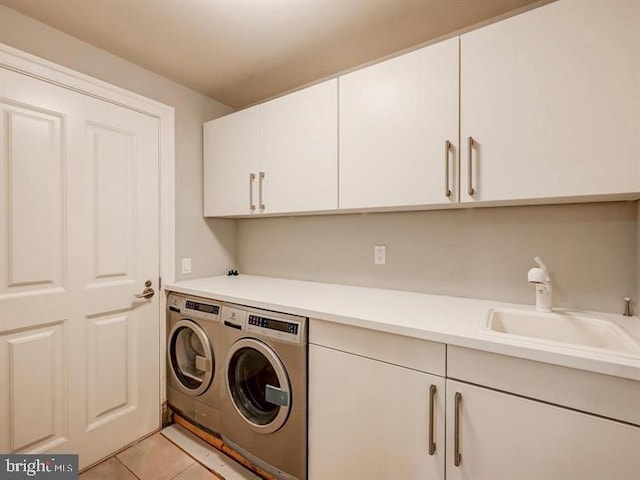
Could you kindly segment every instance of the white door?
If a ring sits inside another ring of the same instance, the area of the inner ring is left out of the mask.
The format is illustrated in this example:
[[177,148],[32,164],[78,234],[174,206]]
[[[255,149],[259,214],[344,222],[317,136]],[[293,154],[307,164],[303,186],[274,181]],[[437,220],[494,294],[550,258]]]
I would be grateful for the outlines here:
[[[447,480],[468,479],[485,480],[544,479],[581,480],[637,480],[640,472],[640,427],[630,425],[463,383],[447,380],[446,408]],[[456,453],[460,453],[458,465],[454,463]],[[456,394],[460,394],[460,401],[456,404]]]
[[0,72],[1,119],[0,282],[0,452],[79,452],[81,469],[159,427],[160,411],[159,384],[159,295],[146,299],[135,298],[148,279],[158,289],[158,164],[159,140],[158,119],[2,68]]
[[[462,153],[461,202],[529,199],[637,192],[640,185],[640,14],[640,1],[567,0],[555,2],[461,36],[461,133]],[[474,142],[470,153],[469,136]]]
[[444,378],[320,346],[309,345],[309,479],[314,480],[337,479],[345,480],[386,479],[445,480],[445,429],[444,425],[445,383]]
[[334,79],[259,105],[259,168],[265,175],[261,185],[264,208],[261,213],[307,212],[338,209],[338,161],[337,157],[338,141],[337,80]]
[[458,201],[457,184],[458,99],[459,69],[458,37],[377,64],[340,77],[340,172],[340,209],[456,203]]

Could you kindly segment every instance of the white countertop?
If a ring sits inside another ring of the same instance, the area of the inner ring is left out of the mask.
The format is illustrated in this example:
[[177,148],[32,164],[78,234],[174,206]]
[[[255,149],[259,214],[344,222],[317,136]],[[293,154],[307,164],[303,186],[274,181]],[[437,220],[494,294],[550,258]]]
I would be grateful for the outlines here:
[[[164,286],[166,290],[298,315],[333,322],[501,354],[640,381],[640,356],[624,357],[595,351],[498,336],[481,332],[479,326],[493,308],[509,308],[533,310],[533,306],[483,300],[391,290],[242,275],[236,276],[220,276],[180,281]],[[640,318],[598,313],[598,318],[604,318],[618,323],[636,338],[640,338]]]

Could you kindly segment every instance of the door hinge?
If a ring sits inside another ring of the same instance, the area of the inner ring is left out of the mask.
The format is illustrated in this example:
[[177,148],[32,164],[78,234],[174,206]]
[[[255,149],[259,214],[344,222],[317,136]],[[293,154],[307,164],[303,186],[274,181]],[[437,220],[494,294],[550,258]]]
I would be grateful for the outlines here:
[[158,282],[158,288],[159,290],[162,289],[162,279],[163,278],[159,277]]

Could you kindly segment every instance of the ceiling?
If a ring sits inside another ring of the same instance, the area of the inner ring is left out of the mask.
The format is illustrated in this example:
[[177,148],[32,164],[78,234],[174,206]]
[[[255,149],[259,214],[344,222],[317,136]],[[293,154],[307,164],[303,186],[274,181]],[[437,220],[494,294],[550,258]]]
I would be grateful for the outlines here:
[[235,108],[247,106],[393,53],[429,41],[534,3],[535,0],[149,0],[0,0],[4,5]]

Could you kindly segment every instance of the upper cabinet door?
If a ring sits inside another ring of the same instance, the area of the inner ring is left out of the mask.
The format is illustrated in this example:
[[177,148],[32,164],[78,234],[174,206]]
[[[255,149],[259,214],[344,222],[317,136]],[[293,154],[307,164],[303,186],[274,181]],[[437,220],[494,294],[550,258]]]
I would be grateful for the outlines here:
[[204,163],[203,167],[204,187],[204,216],[225,216],[246,215],[257,212],[258,179],[256,175],[258,168],[258,107],[253,107],[204,123]]
[[306,212],[337,209],[337,80],[334,79],[259,105],[259,170],[264,174],[264,178],[259,178],[259,195],[264,206],[261,214]]
[[640,183],[640,1],[573,0],[556,2],[461,36],[461,198],[462,202],[517,200],[639,192]]
[[[459,54],[459,39],[455,38],[406,54],[340,77],[340,141],[340,208],[395,207],[453,203],[458,201],[457,185]],[[446,148],[447,142],[451,142],[451,148]]]

